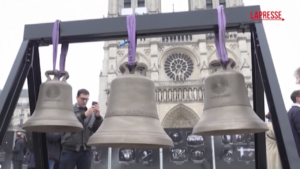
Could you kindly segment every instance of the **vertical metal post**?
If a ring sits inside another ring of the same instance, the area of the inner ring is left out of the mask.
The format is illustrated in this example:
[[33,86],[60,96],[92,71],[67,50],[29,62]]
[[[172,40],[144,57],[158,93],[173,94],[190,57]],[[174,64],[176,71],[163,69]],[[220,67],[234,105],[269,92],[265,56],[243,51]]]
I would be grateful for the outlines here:
[[[41,77],[40,66],[39,51],[38,46],[37,44],[34,48],[33,53],[33,60],[32,67],[29,72],[27,77],[28,85],[29,99],[30,109],[31,115],[32,115],[35,109],[36,104],[38,97],[39,92],[39,88],[41,84]],[[32,136],[34,148],[35,164],[35,168],[38,169],[48,169],[49,167],[48,162],[47,145],[46,138],[46,134],[44,133],[37,133],[33,132]]]
[[110,146],[108,149],[108,169],[113,169],[111,168],[112,160],[112,149]]
[[163,169],[163,148],[159,148],[159,159],[160,167],[158,168]]
[[251,36],[252,36],[255,49],[254,51],[257,57],[256,57],[258,64],[259,70],[261,74],[266,95],[269,109],[271,115],[272,121],[278,147],[279,153],[281,160],[282,168],[287,169],[298,169],[300,165],[300,161],[298,155],[295,143],[290,124],[289,120],[287,116],[286,111],[281,92],[275,69],[272,58],[269,48],[265,32],[262,23],[255,23],[251,28]]
[[[254,110],[259,117],[264,121],[265,121],[265,116],[264,97],[264,89],[262,81],[262,78],[260,74],[258,65],[256,57],[257,57],[253,41],[254,40],[251,36],[251,46],[252,66],[252,78],[253,98],[253,106]],[[266,147],[265,133],[257,133],[253,136],[255,136],[255,163],[256,169],[265,169],[267,168]]]
[[21,92],[27,75],[31,65],[31,55],[30,51],[32,47],[29,43],[29,41],[23,41],[21,45],[7,80],[0,96],[0,143],[2,143],[5,134],[8,128],[16,106]]
[[214,140],[214,136],[211,136],[211,141],[212,155],[212,163],[213,169],[216,169],[216,162],[215,157],[216,159],[215,154],[215,147]]

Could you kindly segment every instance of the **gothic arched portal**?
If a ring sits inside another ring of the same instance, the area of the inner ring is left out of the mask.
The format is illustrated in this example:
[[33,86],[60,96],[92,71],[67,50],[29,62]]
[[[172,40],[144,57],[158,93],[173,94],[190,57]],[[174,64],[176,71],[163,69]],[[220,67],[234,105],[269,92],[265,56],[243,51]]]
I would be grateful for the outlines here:
[[199,118],[198,116],[193,110],[182,104],[179,104],[173,108],[167,113],[162,122],[162,126],[165,128],[191,128],[195,126],[199,120]]

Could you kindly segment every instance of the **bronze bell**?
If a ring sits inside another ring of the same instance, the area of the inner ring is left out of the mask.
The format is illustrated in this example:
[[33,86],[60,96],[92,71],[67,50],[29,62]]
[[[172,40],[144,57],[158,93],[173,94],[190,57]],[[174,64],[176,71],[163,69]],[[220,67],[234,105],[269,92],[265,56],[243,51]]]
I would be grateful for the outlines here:
[[139,63],[129,67],[126,62],[119,67],[123,75],[118,77],[111,82],[111,87],[106,114],[103,122],[99,129],[91,136],[87,145],[94,146],[120,147],[137,148],[150,148],[173,147],[173,143],[170,137],[165,132],[159,120],[155,96],[155,85],[153,81],[146,77],[146,65]]
[[264,121],[260,119],[257,115],[253,110],[248,97],[248,90],[247,92],[244,76],[240,73],[232,69],[232,60],[230,60],[229,65],[225,68],[221,66],[217,71],[206,78],[204,84],[205,89],[204,94],[204,105],[203,112],[199,121],[193,129],[193,134],[198,135],[218,135],[231,134],[254,133],[264,132],[268,130],[268,128]]
[[[58,80],[58,71],[47,71],[45,74],[47,78],[46,82],[42,83],[40,87],[38,98],[35,110],[31,117],[23,124],[23,129],[27,131],[38,132],[74,132],[83,130],[83,126],[78,120],[73,110],[72,97],[72,87],[66,81],[69,77],[69,73],[65,71],[61,72],[62,80]],[[50,74],[54,76],[52,80],[50,77]]]

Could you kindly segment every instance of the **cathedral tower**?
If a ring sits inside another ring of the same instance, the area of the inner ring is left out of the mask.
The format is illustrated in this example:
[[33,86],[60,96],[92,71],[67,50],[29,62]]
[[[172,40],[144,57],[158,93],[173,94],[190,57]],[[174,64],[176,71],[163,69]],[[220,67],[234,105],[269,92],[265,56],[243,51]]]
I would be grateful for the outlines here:
[[[217,59],[213,33],[197,35],[185,35],[167,36],[158,38],[138,39],[136,60],[145,63],[148,68],[147,76],[155,82],[156,86],[156,98],[159,116],[163,126],[166,128],[187,127],[193,127],[198,121],[203,109],[203,79],[213,72],[217,68],[216,61]],[[104,51],[103,68],[100,75],[99,103],[101,103],[101,113],[105,113],[107,98],[109,94],[111,81],[120,74],[119,65],[126,61],[127,57],[127,46],[119,47],[119,45],[123,40],[113,41],[105,42]],[[236,64],[234,69],[243,73],[245,77],[250,99],[252,96],[251,73],[250,35],[236,32],[228,32],[226,36],[226,44],[228,55]],[[145,14],[155,14],[161,12],[161,0],[109,0],[108,13],[108,17],[116,17],[136,13],[140,15]],[[219,4],[228,7],[239,6],[243,5],[242,0],[189,0],[189,10],[201,10],[205,9],[216,8]]]

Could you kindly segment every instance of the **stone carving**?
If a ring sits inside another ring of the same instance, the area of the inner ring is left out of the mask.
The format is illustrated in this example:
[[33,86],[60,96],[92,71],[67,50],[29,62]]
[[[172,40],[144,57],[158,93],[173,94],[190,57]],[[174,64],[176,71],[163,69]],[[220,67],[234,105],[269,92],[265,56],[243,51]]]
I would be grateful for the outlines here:
[[195,126],[199,120],[199,118],[197,114],[192,110],[186,106],[185,106],[181,104],[179,105],[178,105],[169,111],[165,117],[162,122],[162,126],[165,128],[191,128]]
[[[225,35],[225,39],[235,39],[239,36],[238,35],[237,33],[230,32],[226,32]],[[209,40],[214,40],[215,36],[215,34],[213,33],[207,33],[206,35],[206,39]]]
[[[155,92],[156,96],[156,101],[158,104],[171,103],[175,103],[182,102],[186,103],[191,102],[202,102],[204,98],[204,89],[203,85],[204,81],[204,77],[203,79],[196,81],[185,81],[177,85],[178,86],[168,83],[160,85],[156,84],[156,88]],[[252,98],[252,87],[251,83],[247,83],[246,87],[248,91],[248,95],[251,100]]]
[[117,72],[113,67],[113,65],[111,65],[111,67],[109,71],[108,70],[108,74],[117,74]]
[[167,76],[175,81],[182,81],[187,79],[193,72],[194,68],[194,64],[190,57],[188,55],[181,53],[172,53],[166,60],[164,66],[165,74],[166,72]]
[[207,47],[207,51],[211,51],[215,48],[214,47],[213,45],[207,45],[206,49]]
[[193,46],[192,44],[193,50],[194,51],[196,52],[199,48],[199,45],[198,44],[194,44]]
[[196,102],[203,101],[203,89],[202,87],[198,87],[194,86],[196,87],[186,87],[168,88],[158,88],[155,90],[156,96],[156,100],[158,103],[177,102]]
[[163,52],[165,48],[163,47],[165,46],[158,46],[158,50],[161,54]]
[[241,69],[241,70],[246,68],[246,69],[251,67],[248,65],[250,64],[248,64],[246,59],[244,59],[244,61],[240,69]]
[[151,51],[148,47],[148,49],[144,49],[145,56],[146,54],[148,56],[151,52]]
[[235,50],[238,46],[237,44],[229,44],[229,46],[231,50]]
[[162,42],[170,43],[171,42],[180,42],[178,43],[182,42],[186,42],[194,40],[193,39],[192,35],[177,35],[175,36],[166,36],[162,37]]
[[119,57],[125,56],[124,55],[124,51],[122,50],[118,50],[117,53]]

